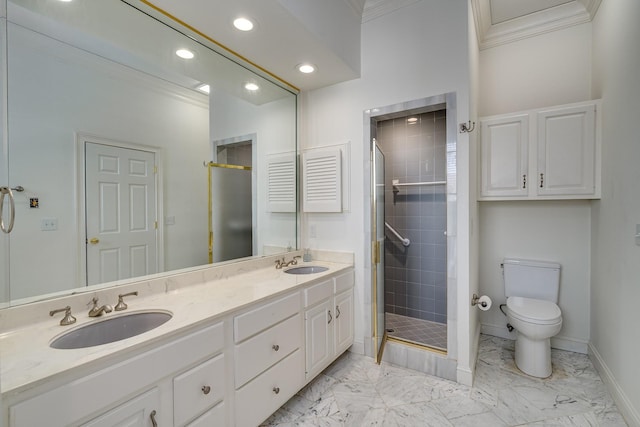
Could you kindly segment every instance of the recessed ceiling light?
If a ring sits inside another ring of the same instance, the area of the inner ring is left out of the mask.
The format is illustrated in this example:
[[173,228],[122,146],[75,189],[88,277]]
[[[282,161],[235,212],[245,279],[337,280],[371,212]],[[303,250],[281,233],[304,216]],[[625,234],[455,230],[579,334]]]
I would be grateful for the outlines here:
[[415,117],[410,117],[412,118],[408,118],[407,121],[408,124],[413,124],[417,123],[418,119]]
[[250,83],[246,83],[244,87],[248,90],[251,91],[256,91],[260,88],[259,87],[257,84],[249,82]]
[[195,54],[191,51],[187,49],[179,49],[175,52],[178,57],[185,59],[190,59],[194,58]]
[[70,2],[73,0],[60,0],[58,1],[65,2]]
[[308,63],[304,63],[297,66],[297,69],[301,72],[306,74],[313,73],[316,69],[314,65]]
[[202,84],[198,86],[197,85],[196,89],[204,93],[209,94],[210,92],[210,85],[208,84]]
[[254,27],[254,25],[252,21],[246,18],[242,17],[241,17],[234,20],[233,24],[235,28],[241,31],[251,31]]

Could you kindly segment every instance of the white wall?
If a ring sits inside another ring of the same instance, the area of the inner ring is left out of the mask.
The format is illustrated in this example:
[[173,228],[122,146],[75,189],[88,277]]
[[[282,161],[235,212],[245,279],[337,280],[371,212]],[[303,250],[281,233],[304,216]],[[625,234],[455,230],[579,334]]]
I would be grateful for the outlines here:
[[605,380],[609,382],[618,406],[631,426],[640,426],[640,369],[637,364],[640,351],[640,311],[637,305],[640,300],[640,248],[634,241],[636,225],[640,223],[640,200],[638,186],[640,179],[640,138],[637,128],[640,109],[640,51],[638,47],[640,4],[637,0],[603,0],[593,23],[594,51],[593,89],[595,97],[602,97],[603,129],[602,199],[593,205],[592,228],[591,344],[590,350]]
[[[556,261],[562,264],[561,294],[559,304],[563,313],[563,329],[552,342],[552,346],[586,353],[589,336],[589,262],[591,202],[480,202],[480,292],[491,296],[495,303],[494,308],[481,314],[483,332],[500,336],[515,338],[506,330],[506,320],[498,308],[498,303],[506,301],[499,263],[505,257],[519,257]],[[587,100],[591,99],[591,22],[561,30],[480,51],[480,114],[484,116]]]
[[[365,277],[370,271],[369,255],[364,249],[370,233],[368,226],[370,211],[363,175],[369,173],[368,141],[363,140],[364,121],[363,114],[365,110],[456,91],[458,121],[469,120],[469,77],[467,0],[450,1],[421,1],[366,23],[362,25],[362,78],[302,94],[300,98],[301,114],[300,134],[302,147],[311,147],[352,141],[351,180],[351,211],[340,214],[308,214],[304,216],[303,247],[354,251],[356,267],[356,339],[362,347],[366,329],[370,327],[363,322],[371,308],[365,300],[368,290],[364,289]],[[458,133],[458,204],[456,234],[458,238],[458,290],[465,300],[469,289],[469,245],[468,241],[469,209],[468,205],[469,159],[468,135]],[[466,340],[459,337],[458,363],[469,370],[468,322],[457,330],[466,330]],[[466,301],[462,309],[468,311],[469,305]],[[315,237],[310,237],[310,230],[315,232]]]

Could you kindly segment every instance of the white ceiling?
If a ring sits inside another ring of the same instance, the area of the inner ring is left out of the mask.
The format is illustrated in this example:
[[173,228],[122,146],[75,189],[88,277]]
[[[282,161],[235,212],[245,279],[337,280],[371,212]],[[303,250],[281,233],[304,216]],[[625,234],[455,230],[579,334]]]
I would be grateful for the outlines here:
[[[301,90],[309,90],[360,77],[360,25],[398,9],[422,0],[161,0],[150,0],[150,3],[191,26],[222,45]],[[479,41],[479,47],[483,49],[592,20],[601,0],[471,0]],[[256,21],[256,29],[247,33],[236,31],[232,25],[233,18],[244,15]],[[296,71],[296,65],[311,61],[317,68],[317,73],[304,75]]]

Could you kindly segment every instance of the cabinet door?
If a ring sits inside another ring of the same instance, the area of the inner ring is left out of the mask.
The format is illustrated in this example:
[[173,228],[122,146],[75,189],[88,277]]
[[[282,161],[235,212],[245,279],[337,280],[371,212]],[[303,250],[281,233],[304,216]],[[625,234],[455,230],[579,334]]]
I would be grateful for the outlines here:
[[528,144],[529,122],[527,114],[510,116],[483,120],[481,124],[481,196],[485,197],[500,196],[527,197],[529,181],[527,174],[528,162]]
[[318,373],[329,363],[333,356],[333,329],[334,315],[333,298],[330,298],[306,311],[305,316],[306,342],[306,377],[309,378],[314,376]]
[[335,354],[339,354],[348,349],[353,344],[354,336],[354,320],[353,297],[353,290],[351,289],[342,293],[338,294],[335,298]]
[[581,106],[567,107],[541,111],[537,115],[538,130],[537,134],[538,154],[538,174],[536,178],[537,195],[582,195],[595,194],[595,104]]
[[154,425],[153,418],[160,426],[162,422],[161,415],[160,394],[157,388],[153,388],[145,393],[113,409],[83,425],[83,427],[151,427]]

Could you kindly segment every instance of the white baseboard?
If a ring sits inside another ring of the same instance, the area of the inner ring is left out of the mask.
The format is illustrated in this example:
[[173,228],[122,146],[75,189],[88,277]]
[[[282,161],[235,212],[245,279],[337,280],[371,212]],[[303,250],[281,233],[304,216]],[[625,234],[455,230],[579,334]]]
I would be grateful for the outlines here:
[[[588,342],[586,341],[568,337],[556,336],[551,339],[551,347],[556,349],[570,351],[584,354],[588,354]],[[517,335],[516,332],[509,332],[505,325],[482,324],[481,332],[484,334],[498,337],[513,340],[515,340]]]
[[481,326],[479,323],[473,336],[472,347],[470,350],[470,363],[469,368],[463,368],[458,365],[457,372],[457,382],[464,385],[471,387],[473,383],[475,375],[476,365],[479,347],[479,342],[481,330]]
[[365,349],[364,342],[362,341],[355,341],[352,345],[348,350],[348,351],[361,355],[365,355]]
[[612,373],[595,347],[590,343],[588,346],[588,355],[603,380],[607,386],[619,410],[630,427],[640,427],[640,414],[636,408],[634,408],[625,393],[619,385]]

